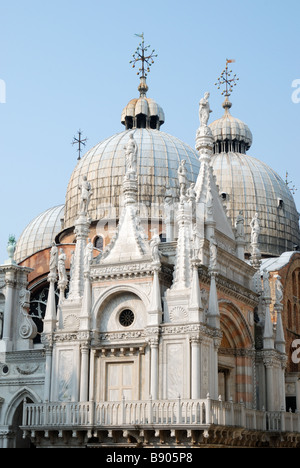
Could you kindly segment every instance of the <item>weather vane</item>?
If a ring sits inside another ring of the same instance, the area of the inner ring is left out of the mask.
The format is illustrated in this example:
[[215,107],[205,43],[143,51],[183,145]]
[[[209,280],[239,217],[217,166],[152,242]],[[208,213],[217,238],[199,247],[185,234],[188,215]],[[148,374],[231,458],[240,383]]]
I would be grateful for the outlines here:
[[84,148],[88,140],[87,138],[83,139],[81,138],[82,134],[81,130],[79,130],[78,133],[78,138],[74,137],[72,144],[72,145],[77,144],[78,144],[78,150],[77,150],[79,154],[78,159],[79,160],[81,160],[82,144]]
[[287,186],[293,195],[294,195],[297,190],[296,186],[294,185],[290,186],[290,184],[294,183],[292,181],[288,181],[288,172],[286,172],[286,175],[285,182]]
[[230,96],[233,90],[233,87],[236,86],[236,81],[240,80],[239,79],[235,73],[232,77],[232,70],[228,70],[228,64],[236,61],[232,59],[226,59],[226,66],[215,84],[219,90],[221,86],[225,85],[225,89],[223,90],[221,94],[226,96],[226,98]]
[[153,58],[158,57],[156,56],[154,48],[150,54],[148,54],[148,50],[150,46],[150,45],[145,46],[144,37],[144,33],[140,34],[135,34],[135,36],[140,37],[142,40],[138,47],[133,55],[133,59],[128,63],[132,64],[132,68],[135,68],[137,62],[141,61],[142,63],[137,73],[137,75],[141,75],[143,77],[147,77],[147,73],[151,72],[150,71],[150,67],[154,62]]

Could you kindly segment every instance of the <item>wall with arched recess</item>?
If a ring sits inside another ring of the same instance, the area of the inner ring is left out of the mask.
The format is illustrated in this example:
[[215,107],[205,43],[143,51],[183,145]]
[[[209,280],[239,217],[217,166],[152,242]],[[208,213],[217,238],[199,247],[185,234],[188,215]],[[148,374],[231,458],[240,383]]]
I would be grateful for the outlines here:
[[145,312],[149,303],[149,299],[145,293],[139,288],[133,285],[125,284],[119,284],[113,286],[107,290],[104,290],[98,298],[95,303],[92,310],[92,320],[94,329],[100,330],[101,319],[104,311],[111,301],[121,294],[131,294],[136,296],[140,300],[143,305]]
[[243,401],[248,404],[253,404],[255,397],[255,377],[254,368],[255,364],[254,355],[254,337],[250,326],[243,314],[235,304],[227,300],[219,300],[219,306],[221,319],[220,320],[223,336],[219,351],[219,370],[227,373],[226,379],[228,380],[227,384],[229,396],[236,402]]

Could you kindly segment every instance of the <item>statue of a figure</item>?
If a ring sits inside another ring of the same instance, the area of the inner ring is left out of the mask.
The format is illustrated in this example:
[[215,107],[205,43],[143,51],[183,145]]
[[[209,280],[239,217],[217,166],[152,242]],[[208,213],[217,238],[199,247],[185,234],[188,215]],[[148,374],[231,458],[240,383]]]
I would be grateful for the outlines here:
[[36,336],[38,331],[36,325],[29,314],[30,300],[30,293],[24,286],[20,291],[19,295],[20,301],[19,300],[20,306],[20,312],[22,316],[21,320],[21,324],[19,328],[19,335],[24,339],[34,339]]
[[199,105],[199,111],[200,125],[203,126],[207,126],[208,120],[209,120],[209,116],[212,111],[210,108],[209,102],[208,100],[210,96],[210,94],[211,93],[207,92],[203,95],[205,96],[200,100]]
[[71,252],[70,267],[70,281],[71,281],[73,276],[74,270],[74,263],[75,255],[75,251],[73,251]]
[[215,237],[212,236],[210,240],[210,270],[215,271],[217,268],[217,243]]
[[79,189],[81,193],[80,209],[80,213],[83,214],[87,215],[88,211],[88,208],[92,194],[92,189],[91,184],[87,181],[87,176],[83,176],[81,184],[79,185]]
[[197,196],[195,189],[194,190],[195,184],[196,183],[191,183],[190,187],[187,190],[186,195],[188,198],[188,200],[192,202],[196,200],[196,194]]
[[243,211],[239,211],[239,213],[235,220],[236,236],[238,238],[243,238],[245,235],[244,224],[244,220]]
[[9,262],[13,264],[15,264],[14,257],[15,252],[16,248],[16,239],[14,235],[10,235],[9,238],[7,246],[7,250],[9,257]]
[[89,239],[85,249],[84,256],[84,272],[88,272],[90,270],[90,266],[92,262],[93,258],[93,245],[91,241],[91,239]]
[[59,282],[62,283],[67,283],[68,281],[65,264],[67,258],[65,252],[64,254],[64,250],[61,248],[59,252],[58,261],[58,268]]
[[213,219],[214,210],[213,207],[213,198],[210,186],[209,184],[209,188],[207,192],[206,201],[206,211],[207,217],[209,220]]
[[50,253],[50,263],[49,267],[50,273],[54,273],[55,275],[57,274],[58,260],[58,249],[54,241],[52,244],[52,247]]
[[260,232],[260,225],[258,215],[258,213],[255,213],[255,215],[250,224],[251,230],[251,244],[253,245],[258,244],[258,239]]
[[152,258],[153,262],[158,263],[160,263],[160,258],[161,254],[159,251],[159,246],[161,242],[161,240],[158,234],[157,229],[155,229],[150,232],[154,232],[154,234],[151,239],[150,241],[150,245],[152,256]]
[[202,256],[202,251],[204,243],[204,239],[202,239],[198,233],[197,225],[195,222],[193,225],[192,231],[192,235],[193,255],[193,259],[197,260],[201,260],[201,262],[203,261]]
[[127,143],[124,147],[125,151],[126,165],[126,176],[130,177],[130,174],[136,175],[137,169],[137,161],[138,147],[132,133],[129,135],[129,139]]
[[187,183],[187,173],[185,165],[186,164],[186,160],[182,160],[179,165],[177,173],[178,173],[178,178],[180,189],[180,196],[184,196]]
[[278,274],[277,276],[276,274],[275,279],[276,277],[275,288],[276,304],[280,304],[282,302],[283,298],[283,286],[281,282],[281,278]]
[[171,188],[168,184],[166,187],[165,193],[165,197],[164,199],[166,204],[170,205],[171,203],[172,205],[173,197],[173,193]]
[[270,296],[271,298],[271,293],[269,281],[269,273],[265,268],[263,271],[263,284],[264,296],[269,298]]
[[30,306],[30,290],[29,292],[26,288],[22,288],[19,294],[20,300],[20,306],[24,309],[26,313]]

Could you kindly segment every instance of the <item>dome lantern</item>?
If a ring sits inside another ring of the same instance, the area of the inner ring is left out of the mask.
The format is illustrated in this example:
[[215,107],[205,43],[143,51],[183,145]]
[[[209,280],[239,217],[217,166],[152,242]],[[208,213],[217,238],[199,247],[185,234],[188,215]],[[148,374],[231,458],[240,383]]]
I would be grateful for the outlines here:
[[154,49],[150,54],[147,53],[149,46],[145,46],[143,34],[137,36],[142,38],[142,40],[133,56],[133,60],[129,61],[134,65],[132,65],[133,69],[140,60],[141,66],[136,74],[140,76],[140,82],[138,88],[140,94],[140,98],[132,99],[123,110],[121,118],[121,123],[125,126],[126,130],[140,128],[154,129],[159,130],[161,125],[165,122],[165,118],[163,110],[153,99],[147,98],[148,86],[146,81],[147,75],[150,71],[150,67],[154,62],[153,58],[157,56]]
[[294,245],[299,244],[300,237],[299,224],[299,216],[291,193],[286,184],[276,172],[260,160],[246,154],[252,143],[252,134],[249,128],[245,123],[231,115],[230,110],[232,105],[229,99],[236,79],[236,75],[231,78],[231,70],[228,71],[228,59],[225,67],[217,83],[218,87],[225,85],[222,94],[226,99],[223,103],[224,115],[209,125],[213,136],[214,154],[212,158],[212,166],[221,195],[226,201],[227,212],[234,226],[239,212],[243,212],[245,223],[245,234],[248,247],[251,243],[251,235],[250,222],[257,212],[261,223],[261,233],[259,238],[260,250],[263,257],[274,256],[280,256],[284,251],[292,250]]
[[214,140],[214,148],[213,150],[214,154],[233,152],[244,154],[249,150],[252,144],[252,134],[248,126],[241,120],[232,116],[230,112],[232,105],[227,96],[226,97],[222,105],[225,111],[223,116],[210,124],[209,126],[212,132]]
[[222,118],[215,121],[210,125],[214,139],[214,154],[233,152],[237,152],[242,154],[246,154],[246,151],[251,147],[252,141],[252,134],[249,128],[245,123],[238,119],[233,117],[230,113],[230,108],[233,106],[229,99],[234,87],[239,79],[235,73],[232,77],[232,70],[228,70],[228,64],[235,62],[235,60],[227,59],[225,68],[215,84],[220,89],[223,85],[224,88],[221,94],[226,97],[222,105],[225,111],[225,112]]

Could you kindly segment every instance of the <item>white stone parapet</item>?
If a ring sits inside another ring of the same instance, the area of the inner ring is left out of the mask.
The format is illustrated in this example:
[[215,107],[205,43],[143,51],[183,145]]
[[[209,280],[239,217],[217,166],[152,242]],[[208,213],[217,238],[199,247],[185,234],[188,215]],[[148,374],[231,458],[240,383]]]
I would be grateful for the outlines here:
[[168,429],[209,429],[210,425],[221,426],[233,426],[249,430],[268,431],[284,431],[300,433],[300,413],[293,413],[282,411],[263,411],[247,408],[243,402],[235,404],[231,401],[211,400],[208,395],[206,399],[184,400],[179,397],[175,400],[153,400],[129,401],[125,400],[116,402],[60,402],[32,404],[24,403],[23,421],[22,428],[25,436],[29,433],[33,435],[34,431],[44,431],[85,430],[103,430],[111,428],[117,428],[122,429],[135,427],[144,428],[157,428],[168,427]]

